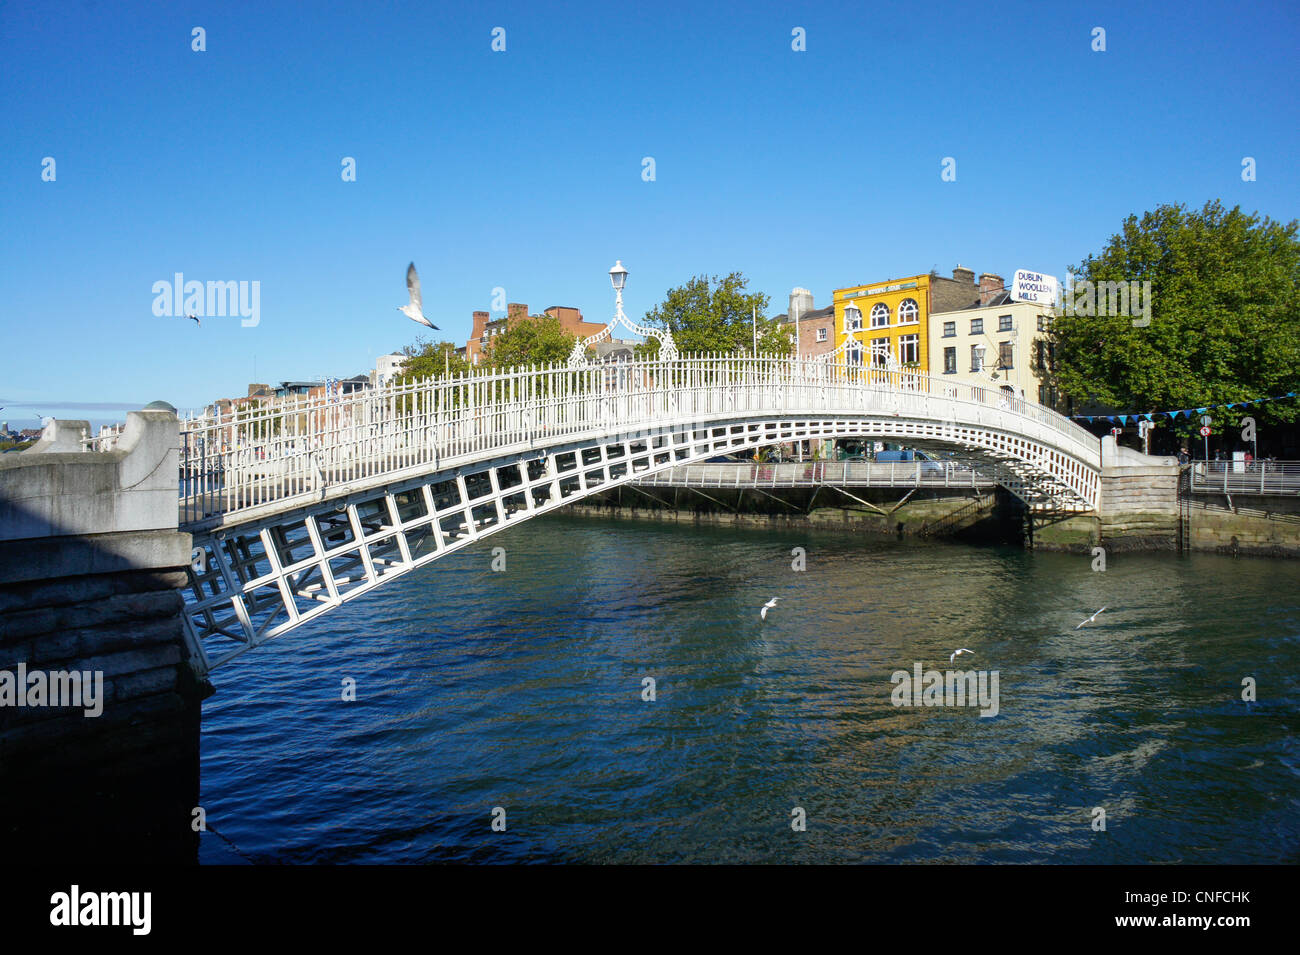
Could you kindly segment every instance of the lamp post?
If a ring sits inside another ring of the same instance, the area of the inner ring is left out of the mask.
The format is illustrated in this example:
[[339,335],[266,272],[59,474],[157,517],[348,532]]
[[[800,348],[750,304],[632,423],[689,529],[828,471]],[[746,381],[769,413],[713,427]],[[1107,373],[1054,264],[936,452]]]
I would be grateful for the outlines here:
[[629,272],[621,264],[621,260],[616,260],[615,266],[611,268],[609,272],[612,285],[616,293],[616,314],[618,319],[626,320],[623,310],[622,292]]

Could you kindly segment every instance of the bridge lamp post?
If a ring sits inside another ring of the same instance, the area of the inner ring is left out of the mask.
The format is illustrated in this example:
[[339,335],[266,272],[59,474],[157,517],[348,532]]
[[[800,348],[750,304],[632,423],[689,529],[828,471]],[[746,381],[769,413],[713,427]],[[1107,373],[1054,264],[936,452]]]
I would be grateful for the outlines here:
[[621,260],[616,260],[616,265],[609,270],[611,282],[616,294],[616,314],[621,319],[625,319],[623,311],[622,291],[625,286],[628,270],[621,265]]

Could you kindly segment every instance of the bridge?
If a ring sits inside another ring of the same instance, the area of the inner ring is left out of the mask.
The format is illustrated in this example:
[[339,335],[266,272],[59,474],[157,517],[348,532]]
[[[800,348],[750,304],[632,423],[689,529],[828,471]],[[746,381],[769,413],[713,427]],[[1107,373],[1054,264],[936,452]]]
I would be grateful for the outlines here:
[[595,493],[725,454],[788,443],[846,438],[871,438],[952,452],[971,475],[1004,486],[1037,515],[1087,513],[1097,508],[1102,449],[1098,438],[1050,409],[986,388],[908,372],[865,367],[846,355],[831,360],[672,354],[666,358],[614,364],[574,363],[395,384],[356,396],[316,398],[268,407],[243,407],[224,417],[182,421],[178,528],[194,536],[184,624],[201,672],[314,619],[345,602],[498,531]]

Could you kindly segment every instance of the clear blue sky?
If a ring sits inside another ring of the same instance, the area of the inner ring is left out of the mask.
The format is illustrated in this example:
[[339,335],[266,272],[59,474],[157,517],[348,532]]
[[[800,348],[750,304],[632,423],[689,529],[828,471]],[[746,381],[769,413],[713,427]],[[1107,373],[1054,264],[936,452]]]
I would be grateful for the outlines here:
[[[691,275],[741,270],[781,313],[792,286],[808,286],[822,306],[835,287],[962,265],[1007,276],[1019,266],[1058,274],[1099,248],[1127,216],[1166,202],[1221,200],[1289,222],[1300,207],[1300,4],[1280,3],[863,4],[553,3],[27,3],[0,4],[0,172],[0,326],[6,359],[0,382],[0,419],[31,428],[34,414],[115,419],[124,407],[162,398],[184,409],[243,392],[248,382],[363,373],[377,356],[413,341],[419,328],[394,309],[405,302],[404,267],[414,259],[423,277],[426,313],[460,344],[497,285],[533,310],[568,304],[601,321],[613,310],[607,272],[617,257],[630,269],[626,310],[635,319]],[[152,285],[178,271],[188,279],[261,282],[261,325],[154,317]],[[1257,159],[1258,181],[1241,181],[1242,156]],[[940,181],[941,159],[957,159],[957,182]],[[342,157],[356,157],[357,182],[341,181]],[[1105,27],[1107,52],[1091,51],[1092,27]],[[791,51],[792,28],[806,28],[807,52]],[[207,52],[191,51],[192,27],[205,28]],[[506,53],[490,50],[495,26],[506,28]],[[41,181],[44,156],[56,158],[57,181]],[[641,180],[643,156],[655,157],[657,181]]]

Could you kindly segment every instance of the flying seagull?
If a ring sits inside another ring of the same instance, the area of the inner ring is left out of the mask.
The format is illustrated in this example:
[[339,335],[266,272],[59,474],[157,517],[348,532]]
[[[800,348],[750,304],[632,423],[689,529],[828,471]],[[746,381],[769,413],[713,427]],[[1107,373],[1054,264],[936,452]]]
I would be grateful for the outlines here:
[[953,652],[950,656],[950,663],[954,661],[955,657],[963,653],[974,655],[974,651],[964,648],[960,648]]
[[434,325],[422,313],[422,300],[419,279],[413,262],[408,266],[407,277],[407,285],[410,298],[410,303],[397,309],[409,318],[430,328],[437,330],[438,326]]
[[765,620],[769,609],[775,608],[777,601],[782,598],[776,597],[772,597],[767,603],[763,605],[760,611],[760,617]]
[[1077,625],[1075,629],[1078,630],[1088,623],[1093,621],[1107,608],[1104,606],[1091,616]]
[[201,327],[201,322],[199,318],[194,314],[190,314],[186,317],[196,322],[197,326]]

